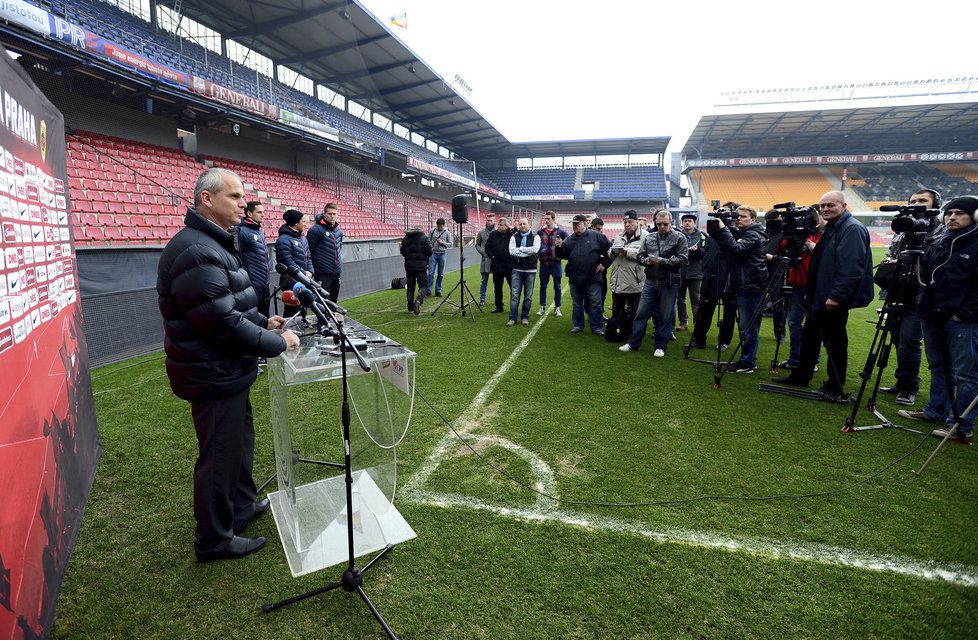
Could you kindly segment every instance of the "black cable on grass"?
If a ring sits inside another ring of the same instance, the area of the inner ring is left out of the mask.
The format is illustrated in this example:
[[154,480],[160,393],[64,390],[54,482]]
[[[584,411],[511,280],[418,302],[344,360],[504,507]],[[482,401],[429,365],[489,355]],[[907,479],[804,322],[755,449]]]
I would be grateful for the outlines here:
[[705,495],[688,498],[678,498],[641,502],[602,502],[562,499],[532,487],[494,464],[482,455],[458,432],[450,421],[438,411],[416,387],[415,392],[430,409],[450,428],[453,433],[481,462],[518,486],[532,493],[559,503],[578,506],[613,507],[624,508],[675,505],[707,501],[769,501],[802,499],[837,495],[867,484],[912,455],[920,449],[931,435],[925,433],[913,448],[905,454],[890,462],[866,477],[837,489],[797,494],[778,494],[762,496],[738,495]]

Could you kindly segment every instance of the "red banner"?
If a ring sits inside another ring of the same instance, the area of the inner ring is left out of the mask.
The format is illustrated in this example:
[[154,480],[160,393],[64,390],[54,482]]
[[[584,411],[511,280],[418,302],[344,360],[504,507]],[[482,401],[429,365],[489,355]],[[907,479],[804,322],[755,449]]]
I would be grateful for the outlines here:
[[103,53],[113,61],[132,68],[140,72],[160,78],[169,82],[188,86],[188,76],[182,73],[156,63],[106,41],[102,48]]

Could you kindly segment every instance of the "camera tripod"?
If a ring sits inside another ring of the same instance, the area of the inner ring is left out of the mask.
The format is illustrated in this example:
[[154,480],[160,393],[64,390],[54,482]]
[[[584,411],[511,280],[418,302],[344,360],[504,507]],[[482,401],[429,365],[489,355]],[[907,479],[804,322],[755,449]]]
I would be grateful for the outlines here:
[[[464,271],[464,246],[461,240],[462,236],[462,223],[457,223],[459,243],[460,265],[459,271],[460,275],[460,280],[449,292],[431,314],[433,316],[447,303],[460,311],[463,317],[468,314],[473,322],[475,321],[474,312],[469,310],[469,307],[475,306],[481,313],[483,311],[482,307],[465,282]],[[459,293],[459,303],[452,302],[451,297],[457,290]]]
[[[711,287],[715,289],[718,294],[715,298],[702,292],[698,309],[694,316],[694,327],[690,334],[690,338],[683,350],[684,358],[690,361],[717,366],[722,358],[722,350],[720,346],[723,342],[722,337],[725,331],[725,327],[730,320],[725,314],[732,312],[734,322],[736,322],[736,305],[731,303],[725,291],[727,284],[718,282],[718,278],[721,264],[729,257],[718,245],[715,240],[711,240],[711,246],[710,251],[717,250],[720,254],[710,267],[710,271],[704,275],[703,282],[711,282]],[[696,339],[697,329],[701,322],[701,312],[712,303],[715,315],[718,333],[715,359],[697,358],[690,358],[690,352]],[[728,329],[732,335],[733,328]]]

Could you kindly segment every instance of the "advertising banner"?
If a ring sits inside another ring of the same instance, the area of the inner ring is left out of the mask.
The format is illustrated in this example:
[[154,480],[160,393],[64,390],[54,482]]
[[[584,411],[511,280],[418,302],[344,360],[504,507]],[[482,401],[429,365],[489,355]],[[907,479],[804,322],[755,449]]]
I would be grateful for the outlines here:
[[192,91],[217,101],[275,120],[279,120],[279,108],[256,98],[232,90],[197,76],[189,76],[189,86]]
[[814,165],[901,162],[943,162],[966,161],[978,159],[978,151],[966,152],[895,153],[883,154],[816,155],[746,158],[712,159],[688,160],[683,162],[683,170],[694,168],[729,167]]
[[5,502],[0,512],[0,640],[46,637],[50,631],[62,578],[78,531],[100,452],[78,288],[76,261],[70,230],[63,117],[33,84],[24,70],[7,56],[0,56],[0,299],[0,449],[0,494]]

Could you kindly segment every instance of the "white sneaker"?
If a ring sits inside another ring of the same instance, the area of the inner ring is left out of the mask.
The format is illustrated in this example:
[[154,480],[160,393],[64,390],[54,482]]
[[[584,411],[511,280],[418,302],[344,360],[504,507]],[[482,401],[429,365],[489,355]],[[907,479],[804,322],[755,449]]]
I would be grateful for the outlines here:
[[544,316],[546,315],[546,311],[544,307],[540,307],[537,313],[538,316]]
[[556,307],[554,313],[555,316],[558,317],[562,317],[562,315],[560,307]]
[[626,343],[619,347],[619,351],[624,352],[629,352],[633,350],[631,346],[626,341]]
[[661,358],[665,356],[665,351],[662,349],[655,349],[655,350],[653,354],[654,357]]

